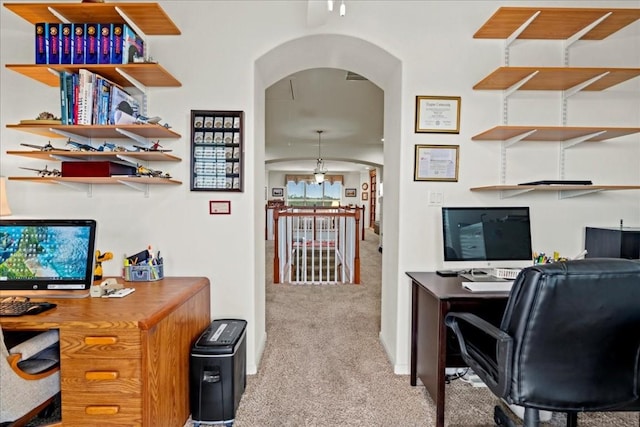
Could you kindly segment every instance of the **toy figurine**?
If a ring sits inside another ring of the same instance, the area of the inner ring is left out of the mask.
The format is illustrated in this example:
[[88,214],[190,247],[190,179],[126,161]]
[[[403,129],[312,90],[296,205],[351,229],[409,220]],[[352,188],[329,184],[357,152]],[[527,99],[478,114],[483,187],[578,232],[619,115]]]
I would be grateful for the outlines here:
[[103,254],[97,249],[95,255],[95,259],[94,278],[93,276],[94,281],[101,280],[103,275],[102,262],[110,260],[113,258],[113,254],[110,252],[106,252]]

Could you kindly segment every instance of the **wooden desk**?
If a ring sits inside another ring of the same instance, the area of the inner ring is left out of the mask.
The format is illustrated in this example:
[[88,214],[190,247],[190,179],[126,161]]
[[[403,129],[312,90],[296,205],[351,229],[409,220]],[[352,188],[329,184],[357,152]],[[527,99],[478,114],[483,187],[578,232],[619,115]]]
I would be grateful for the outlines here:
[[411,385],[416,386],[419,377],[436,404],[436,427],[444,427],[445,395],[445,367],[461,367],[465,365],[459,353],[459,347],[454,335],[448,332],[444,320],[447,313],[451,311],[473,312],[496,324],[501,320],[508,296],[507,292],[493,293],[472,293],[461,287],[460,277],[440,277],[436,273],[418,272],[406,272],[412,280],[412,313],[411,336]]
[[36,330],[59,329],[61,358],[62,426],[129,426],[170,427],[183,426],[190,415],[189,400],[189,361],[192,344],[210,323],[209,279],[199,277],[173,277],[154,282],[125,282],[125,287],[135,287],[136,291],[123,298],[46,299],[59,305],[56,308],[33,316],[1,317],[0,322],[4,330]]

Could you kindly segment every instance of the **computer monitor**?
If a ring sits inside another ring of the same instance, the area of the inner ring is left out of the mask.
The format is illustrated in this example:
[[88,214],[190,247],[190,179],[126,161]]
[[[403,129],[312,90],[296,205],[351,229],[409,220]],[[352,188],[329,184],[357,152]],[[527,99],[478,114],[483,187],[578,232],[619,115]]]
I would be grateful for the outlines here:
[[442,207],[443,253],[446,268],[453,269],[498,268],[520,268],[532,265],[532,247],[530,223],[530,213],[528,207]]
[[31,295],[67,293],[73,291],[88,293],[93,281],[93,268],[96,224],[95,220],[38,219],[1,219],[0,224],[0,295],[8,293],[4,291],[37,292]]

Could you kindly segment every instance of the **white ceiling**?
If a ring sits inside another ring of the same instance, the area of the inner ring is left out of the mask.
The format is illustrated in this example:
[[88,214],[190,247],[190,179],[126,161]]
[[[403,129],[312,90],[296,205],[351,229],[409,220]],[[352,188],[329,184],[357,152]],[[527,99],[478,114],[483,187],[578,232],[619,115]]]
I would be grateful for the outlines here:
[[[382,153],[383,121],[383,90],[369,81],[351,73],[348,81],[348,71],[328,68],[319,68],[297,72],[277,82],[266,90],[266,170],[291,171],[312,171],[318,157],[318,130],[322,130],[320,154],[329,172],[362,171],[373,165],[362,160],[371,157],[362,154],[368,152]],[[361,80],[350,80],[354,77]]]

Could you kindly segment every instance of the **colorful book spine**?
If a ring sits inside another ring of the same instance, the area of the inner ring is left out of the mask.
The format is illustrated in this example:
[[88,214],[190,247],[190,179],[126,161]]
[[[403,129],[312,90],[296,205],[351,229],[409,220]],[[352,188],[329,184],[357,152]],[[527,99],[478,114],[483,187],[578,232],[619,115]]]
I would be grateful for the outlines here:
[[112,24],[111,33],[111,55],[110,62],[113,64],[123,64],[123,40],[124,26],[125,24],[116,23]]
[[72,64],[73,44],[73,28],[72,24],[68,23],[60,24],[60,64]]
[[85,38],[84,36],[85,32],[85,24],[73,24],[73,45],[72,64],[84,64],[85,62],[84,56],[85,46],[84,48]]
[[98,63],[101,64],[107,64],[111,63],[111,24],[99,24],[99,37],[98,50],[99,48]]
[[61,112],[60,116],[62,125],[66,125],[70,124],[68,114],[68,102],[66,85],[67,83],[65,75],[65,71],[59,73],[60,83],[59,85],[60,89],[60,106]]
[[48,64],[60,64],[60,28],[59,24],[55,23],[48,23],[47,58]]
[[98,56],[99,50],[98,46],[99,40],[98,24],[90,23],[85,25],[85,64],[98,64]]
[[36,23],[35,26],[35,64],[47,64],[47,37],[48,31],[46,23]]

